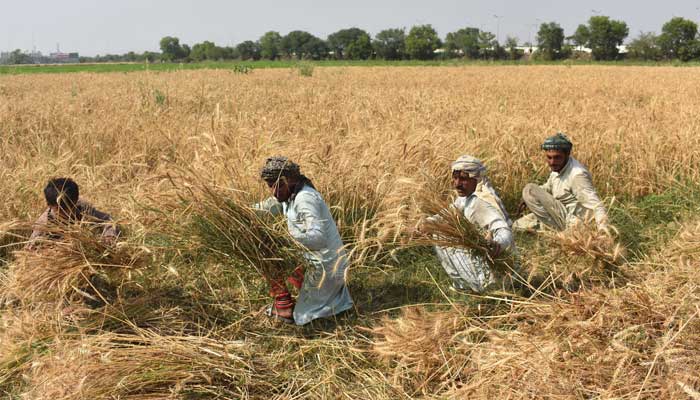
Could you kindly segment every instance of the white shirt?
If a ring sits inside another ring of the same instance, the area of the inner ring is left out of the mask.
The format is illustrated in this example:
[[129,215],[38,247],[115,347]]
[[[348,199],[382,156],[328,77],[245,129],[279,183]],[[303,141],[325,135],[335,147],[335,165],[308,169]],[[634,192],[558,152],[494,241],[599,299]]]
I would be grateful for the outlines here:
[[549,177],[546,183],[540,186],[545,190],[551,194],[554,198],[562,203],[567,210],[568,223],[577,218],[585,218],[588,212],[593,212],[598,225],[603,226],[607,224],[607,212],[593,185],[591,174],[585,166],[570,156],[568,162],[560,172],[552,172]]
[[489,203],[480,198],[475,194],[465,197],[459,197],[453,202],[453,206],[462,211],[467,220],[476,225],[484,231],[490,233],[493,241],[498,242],[502,249],[510,249],[514,247],[512,232],[508,223],[499,210]]

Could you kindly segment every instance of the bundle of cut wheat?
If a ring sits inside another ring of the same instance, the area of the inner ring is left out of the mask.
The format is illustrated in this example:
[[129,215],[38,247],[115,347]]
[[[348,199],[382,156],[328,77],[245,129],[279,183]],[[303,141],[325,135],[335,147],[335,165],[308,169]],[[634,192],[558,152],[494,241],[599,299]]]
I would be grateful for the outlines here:
[[459,313],[449,312],[445,313],[427,312],[422,308],[416,307],[405,310],[396,321],[385,317],[380,325],[371,330],[372,334],[377,337],[372,350],[378,357],[392,372],[391,383],[400,387],[410,386],[409,390],[426,393],[439,391],[450,386],[449,382],[461,373],[461,368],[453,368],[466,362],[464,355],[454,351],[454,334],[464,334],[471,330],[465,325],[466,321]]
[[245,342],[217,340],[202,336],[162,336],[146,330],[139,330],[132,334],[117,334],[111,333],[71,338],[55,343],[38,359],[27,373],[28,386],[24,396],[35,399],[137,398],[142,399],[198,397],[241,398],[254,398],[273,390],[264,369],[255,363],[249,347]]
[[194,246],[223,262],[246,265],[254,269],[259,274],[268,278],[279,279],[290,275],[296,267],[305,263],[304,254],[305,249],[289,235],[285,221],[268,212],[253,205],[246,193],[238,191],[226,191],[203,184],[189,186],[179,195],[182,202],[178,207],[184,207],[190,215],[190,223],[185,227],[187,231],[180,234],[187,240],[195,240]]
[[116,288],[144,265],[144,248],[126,243],[109,244],[94,234],[90,227],[79,224],[72,226],[59,226],[51,227],[53,238],[36,243],[29,249],[14,251],[14,259],[3,282],[3,298],[8,302],[19,301],[25,304],[70,301],[82,298],[106,302],[103,284]]
[[540,289],[553,291],[562,290],[576,291],[583,287],[599,285],[621,284],[626,281],[630,272],[620,267],[627,262],[626,255],[626,249],[610,235],[600,231],[589,221],[588,223],[580,222],[562,232],[544,231],[539,232],[538,239],[531,248],[527,249],[523,257],[523,271],[528,275],[527,279],[531,285]]
[[[562,251],[574,255],[579,255],[588,256],[594,260],[612,265],[617,265],[626,262],[626,249],[609,234],[595,228],[592,221],[584,221],[580,220],[562,232],[554,232],[544,231],[543,235],[551,240],[551,243],[559,246]],[[614,227],[610,228],[615,231]]]
[[0,265],[8,263],[11,257],[12,251],[18,249],[26,239],[30,231],[30,227],[23,223],[15,221],[6,222],[0,223]]

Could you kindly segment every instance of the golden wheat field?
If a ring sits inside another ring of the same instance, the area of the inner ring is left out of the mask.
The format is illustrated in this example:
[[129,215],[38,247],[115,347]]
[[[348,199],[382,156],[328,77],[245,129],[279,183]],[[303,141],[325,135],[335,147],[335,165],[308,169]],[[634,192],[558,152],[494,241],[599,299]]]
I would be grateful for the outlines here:
[[[207,70],[160,73],[92,74],[88,73],[0,76],[0,178],[3,192],[0,216],[0,397],[12,399],[141,399],[240,398],[263,399],[538,398],[700,398],[700,183],[700,69],[693,68],[586,66],[378,67],[316,67],[309,78],[292,69],[254,70],[248,74]],[[524,272],[519,287],[479,296],[448,292],[449,281],[429,248],[404,248],[380,233],[386,219],[397,215],[402,196],[421,191],[444,195],[451,161],[465,152],[486,160],[490,178],[513,213],[525,183],[545,180],[549,172],[538,148],[543,139],[557,131],[567,132],[574,143],[574,156],[588,166],[618,232],[614,243],[603,243],[591,232],[575,232],[569,236],[516,234]],[[353,259],[347,278],[356,309],[333,320],[316,321],[305,327],[279,326],[266,318],[261,309],[269,302],[264,281],[218,243],[196,235],[196,211],[211,213],[212,203],[199,202],[194,194],[203,187],[241,201],[261,200],[267,190],[258,173],[267,156],[285,154],[299,163],[330,205]],[[44,210],[42,190],[49,177],[72,176],[81,186],[81,196],[116,218],[125,229],[117,249],[106,249],[87,237],[43,255],[22,251],[31,222]],[[86,306],[84,296],[101,297],[100,306]],[[103,294],[95,276],[107,287]]]

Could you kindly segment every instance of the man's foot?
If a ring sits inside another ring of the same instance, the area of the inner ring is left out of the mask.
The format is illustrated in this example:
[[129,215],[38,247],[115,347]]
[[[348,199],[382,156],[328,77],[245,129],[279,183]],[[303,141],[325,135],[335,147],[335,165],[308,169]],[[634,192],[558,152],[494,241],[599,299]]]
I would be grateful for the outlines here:
[[276,296],[273,304],[268,307],[266,311],[266,315],[286,323],[294,324],[293,311],[295,303],[293,299],[289,293],[285,293]]
[[291,310],[279,310],[274,307],[274,305],[270,305],[266,308],[265,312],[268,317],[278,320],[287,324],[294,324],[293,313]]

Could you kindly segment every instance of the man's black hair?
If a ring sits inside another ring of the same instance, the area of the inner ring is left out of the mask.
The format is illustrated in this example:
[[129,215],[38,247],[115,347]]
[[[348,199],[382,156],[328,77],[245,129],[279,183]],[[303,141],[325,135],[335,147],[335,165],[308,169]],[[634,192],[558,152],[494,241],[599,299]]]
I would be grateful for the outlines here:
[[58,206],[62,209],[69,210],[73,209],[77,205],[79,197],[79,187],[77,183],[70,178],[54,178],[49,181],[44,189],[44,195],[48,206]]

